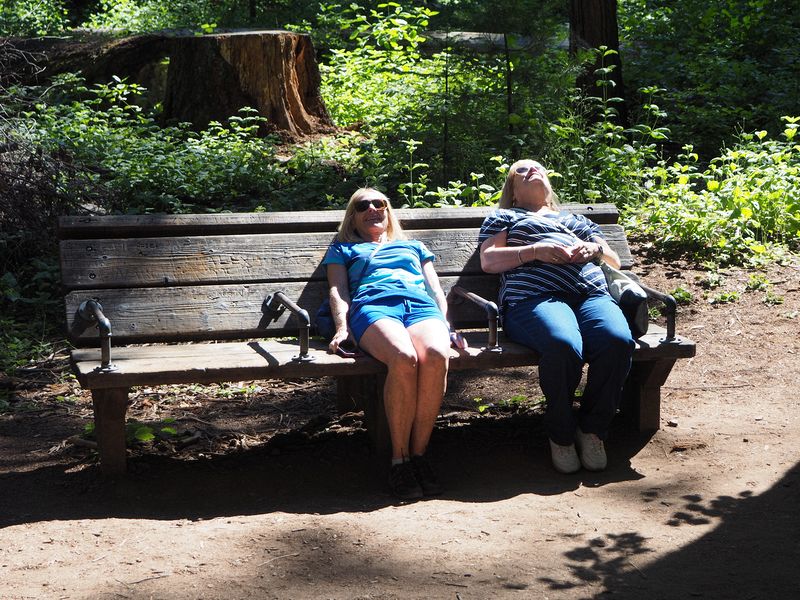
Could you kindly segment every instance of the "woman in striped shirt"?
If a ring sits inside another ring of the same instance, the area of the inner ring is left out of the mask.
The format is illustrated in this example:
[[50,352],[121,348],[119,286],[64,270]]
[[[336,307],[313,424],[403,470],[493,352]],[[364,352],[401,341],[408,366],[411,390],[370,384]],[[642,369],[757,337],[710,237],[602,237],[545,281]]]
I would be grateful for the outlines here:
[[[571,473],[583,468],[594,471],[603,470],[607,463],[604,442],[620,401],[622,388],[630,368],[634,342],[628,325],[620,309],[608,292],[603,273],[594,261],[600,258],[618,269],[620,257],[609,247],[598,226],[582,216],[559,210],[546,170],[539,162],[522,159],[511,166],[498,206],[484,221],[479,237],[482,269],[487,272],[501,274],[500,300],[504,331],[514,341],[528,346],[540,352],[539,373],[540,385],[547,402],[545,419],[554,467],[560,472]],[[588,363],[587,379],[576,415],[573,410],[573,400],[581,378],[584,363]]]

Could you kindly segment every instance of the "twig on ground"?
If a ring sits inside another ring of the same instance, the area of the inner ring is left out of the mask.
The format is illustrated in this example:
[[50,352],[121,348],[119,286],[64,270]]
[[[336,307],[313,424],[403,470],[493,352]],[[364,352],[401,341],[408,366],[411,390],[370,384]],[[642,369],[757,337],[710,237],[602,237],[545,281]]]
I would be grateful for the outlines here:
[[291,553],[277,556],[270,559],[257,565],[257,567],[261,567],[281,558],[299,556],[299,553],[295,552],[297,553]]
[[207,421],[205,421],[187,413],[183,413],[183,415],[179,416],[177,420],[190,420],[198,422],[209,426],[214,427],[214,424]]
[[145,578],[135,581],[128,583],[122,581],[118,579],[115,579],[117,582],[129,587],[137,584],[153,580],[169,577],[172,573],[167,573],[165,574],[157,575]]
[[181,440],[175,445],[180,449],[184,448],[190,445],[195,443],[201,439],[202,435],[201,431],[196,431],[189,437],[183,440]]

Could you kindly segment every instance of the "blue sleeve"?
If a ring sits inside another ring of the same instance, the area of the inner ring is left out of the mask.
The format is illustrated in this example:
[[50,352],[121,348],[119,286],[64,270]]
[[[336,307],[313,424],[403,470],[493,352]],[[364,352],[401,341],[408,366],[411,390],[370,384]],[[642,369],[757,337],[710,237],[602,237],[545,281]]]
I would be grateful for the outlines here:
[[338,264],[347,265],[349,257],[345,255],[345,250],[342,244],[334,241],[328,249],[324,258],[321,264],[324,266],[331,264]]
[[509,222],[505,215],[504,215],[498,211],[494,211],[488,215],[482,224],[478,239],[479,244],[503,231],[509,230]]
[[423,242],[416,241],[418,248],[420,263],[423,263],[428,260],[435,260],[435,256],[433,252],[431,252]]

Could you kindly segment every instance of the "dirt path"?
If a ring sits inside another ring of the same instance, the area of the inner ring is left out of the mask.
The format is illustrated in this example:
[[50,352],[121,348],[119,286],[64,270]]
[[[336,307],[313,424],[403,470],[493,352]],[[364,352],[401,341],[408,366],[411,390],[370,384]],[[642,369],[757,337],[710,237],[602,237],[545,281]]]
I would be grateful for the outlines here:
[[[136,400],[134,415],[178,416],[180,425],[204,432],[203,443],[176,452],[168,445],[135,452],[130,475],[116,483],[100,479],[89,450],[61,443],[84,425],[88,414],[85,394],[69,404],[52,400],[73,390],[69,381],[19,389],[17,409],[0,417],[0,598],[167,598],[452,598],[798,598],[797,565],[800,561],[800,399],[800,270],[795,264],[765,272],[770,289],[747,290],[750,273],[730,270],[722,287],[705,291],[706,274],[683,267],[663,273],[655,263],[642,266],[646,282],[660,289],[687,288],[696,300],[679,315],[679,332],[698,342],[698,357],[679,363],[664,389],[662,429],[652,437],[637,436],[619,420],[608,445],[610,469],[601,474],[558,475],[550,468],[539,412],[507,410],[493,416],[478,416],[473,398],[498,403],[520,393],[535,399],[539,393],[528,369],[486,377],[454,378],[431,450],[448,493],[443,498],[396,506],[379,480],[356,415],[333,421],[311,417],[330,408],[330,381],[305,383],[303,389],[266,384],[201,402],[198,391],[143,390]],[[705,299],[723,290],[741,293],[736,304],[711,304]]]

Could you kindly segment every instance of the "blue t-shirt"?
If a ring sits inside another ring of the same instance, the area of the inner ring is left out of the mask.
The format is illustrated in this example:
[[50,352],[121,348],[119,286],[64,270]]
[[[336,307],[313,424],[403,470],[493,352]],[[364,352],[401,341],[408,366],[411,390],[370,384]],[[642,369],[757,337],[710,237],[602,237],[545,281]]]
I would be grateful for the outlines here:
[[[434,255],[422,242],[415,240],[399,240],[382,244],[377,252],[369,258],[376,247],[376,243],[366,242],[333,242],[321,264],[342,264],[347,267],[351,300],[355,302],[379,295],[402,295],[406,293],[419,297],[429,297],[421,265],[428,260],[434,260]],[[365,272],[364,264],[369,259],[369,265]]]
[[[479,236],[479,244],[503,231],[507,231],[507,245],[511,247],[546,242],[570,246],[579,241],[592,241],[597,238],[604,239],[601,229],[594,223],[582,215],[575,215],[565,211],[542,215],[518,208],[494,210],[484,221]],[[500,303],[504,306],[510,306],[534,296],[558,293],[574,293],[586,295],[599,290],[607,291],[605,278],[600,268],[592,262],[581,264],[548,264],[537,260],[501,273]]]

